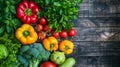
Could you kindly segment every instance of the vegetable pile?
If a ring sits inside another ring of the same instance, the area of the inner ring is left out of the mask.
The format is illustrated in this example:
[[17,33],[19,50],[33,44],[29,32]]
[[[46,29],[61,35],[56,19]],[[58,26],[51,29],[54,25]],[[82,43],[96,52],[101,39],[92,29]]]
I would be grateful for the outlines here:
[[69,37],[73,37],[75,36],[77,31],[76,30],[74,27],[74,22],[72,22],[73,19],[77,19],[79,8],[78,4],[82,3],[82,0],[37,0],[0,0],[0,22],[1,20],[0,29],[0,67],[72,67],[74,66],[76,62],[74,57],[68,57],[65,55],[69,55],[73,53],[74,51],[74,44],[71,39],[69,41]]

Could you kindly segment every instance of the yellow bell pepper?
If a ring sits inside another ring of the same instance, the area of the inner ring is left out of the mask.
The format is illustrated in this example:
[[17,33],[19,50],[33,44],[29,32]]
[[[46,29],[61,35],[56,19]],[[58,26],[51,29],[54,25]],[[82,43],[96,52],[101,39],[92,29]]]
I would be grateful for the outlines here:
[[37,35],[37,34],[32,26],[28,24],[23,24],[22,26],[17,29],[15,35],[18,40],[24,45],[31,44],[37,41],[38,36]]
[[73,52],[74,46],[73,42],[72,42],[68,40],[64,40],[60,42],[59,46],[59,50],[65,53],[66,54],[71,54]]
[[56,38],[52,36],[51,37],[45,38],[42,43],[43,43],[44,48],[49,51],[54,51],[58,49],[58,42]]

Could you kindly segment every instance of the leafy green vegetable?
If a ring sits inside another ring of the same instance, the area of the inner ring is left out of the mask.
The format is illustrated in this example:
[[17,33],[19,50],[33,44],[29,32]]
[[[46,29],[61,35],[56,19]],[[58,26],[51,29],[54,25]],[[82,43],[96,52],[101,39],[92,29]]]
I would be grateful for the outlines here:
[[78,15],[79,7],[78,3],[79,4],[84,0],[32,0],[34,1],[39,5],[41,10],[39,14],[37,15],[43,16],[47,19],[49,27],[56,31],[57,32],[59,32],[64,29],[67,30],[68,30],[74,26],[74,23],[72,21],[73,19],[77,19]]
[[19,66],[26,67],[38,67],[38,65],[41,61],[45,61],[49,59],[50,54],[51,53],[47,51],[43,48],[42,44],[38,43],[35,43],[30,45],[24,46],[21,47],[19,52],[17,56],[18,62],[17,61],[16,66],[21,67]]
[[[17,40],[14,35],[13,33],[13,35],[9,35],[4,33],[5,34],[1,37],[0,37],[0,50],[3,49],[3,47],[1,47],[1,45],[4,45],[6,47],[8,54],[6,58],[0,59],[0,67],[14,67],[15,64],[13,64],[17,61],[16,57],[16,53],[17,53],[19,48],[20,48],[21,45]],[[2,51],[0,51],[0,52],[1,52]]]
[[2,44],[0,44],[0,60],[3,59],[4,59],[8,56],[8,52],[6,47]]
[[20,21],[16,18],[16,9],[15,9],[17,5],[21,0],[0,0],[0,33],[1,37],[4,33],[13,34],[14,33],[17,27],[21,25]]

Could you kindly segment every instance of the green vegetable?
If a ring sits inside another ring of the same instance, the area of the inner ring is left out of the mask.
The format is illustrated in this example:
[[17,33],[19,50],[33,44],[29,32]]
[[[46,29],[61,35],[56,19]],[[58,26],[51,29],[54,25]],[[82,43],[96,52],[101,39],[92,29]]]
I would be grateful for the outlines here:
[[17,28],[17,27],[21,25],[20,21],[16,18],[16,9],[15,9],[17,5],[21,0],[0,0],[0,36],[4,35],[4,33],[6,33],[10,34],[10,35],[14,33]]
[[57,52],[53,52],[50,57],[50,60],[59,65],[63,63],[65,60],[65,56],[64,52],[63,52],[55,51]]
[[8,52],[6,47],[4,45],[0,44],[0,60],[3,59],[4,59],[8,56]]
[[17,61],[16,66],[17,66],[20,67],[18,66],[29,67],[38,67],[38,65],[41,61],[45,61],[49,59],[50,53],[50,52],[45,50],[42,45],[43,44],[37,43],[33,43],[35,44],[26,45],[28,46],[23,46],[21,47],[19,52],[17,56],[18,62]]
[[76,62],[74,58],[72,57],[68,58],[67,58],[64,63],[59,66],[60,67],[73,67],[74,66]]
[[16,62],[15,66],[18,67],[28,67],[28,63],[29,64],[27,59],[25,58],[21,55],[17,55],[17,58],[18,62]]
[[[20,49],[21,44],[20,44],[18,40],[17,42],[16,36],[15,38],[14,34],[10,35],[5,33],[4,34],[1,38],[0,36],[0,44],[1,46],[1,44],[5,46],[6,47],[5,51],[7,48],[7,52],[10,54],[7,55],[6,53],[6,58],[0,59],[0,67],[14,67],[15,65],[16,60],[17,62],[16,55],[17,54],[19,47]],[[0,50],[4,47],[2,47],[0,46]],[[0,52],[1,54],[1,50]],[[4,53],[3,52],[3,54],[4,54]]]
[[72,21],[73,19],[77,19],[78,17],[79,5],[78,4],[82,3],[83,0],[32,0],[34,1],[38,4],[41,10],[39,11],[41,12],[37,14],[41,16],[40,17],[44,16],[47,20],[49,27],[50,28],[56,31],[57,32],[61,32],[61,30],[64,30],[62,29],[68,30],[72,28],[73,26],[74,25]]

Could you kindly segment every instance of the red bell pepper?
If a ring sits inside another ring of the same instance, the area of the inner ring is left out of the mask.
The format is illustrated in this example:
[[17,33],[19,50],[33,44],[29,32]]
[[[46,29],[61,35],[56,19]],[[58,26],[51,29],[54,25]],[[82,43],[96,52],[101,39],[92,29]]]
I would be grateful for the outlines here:
[[16,9],[16,13],[17,17],[22,21],[20,22],[27,23],[28,24],[37,22],[38,18],[37,16],[37,12],[39,12],[39,7],[33,2],[24,1],[19,3],[17,8]]

